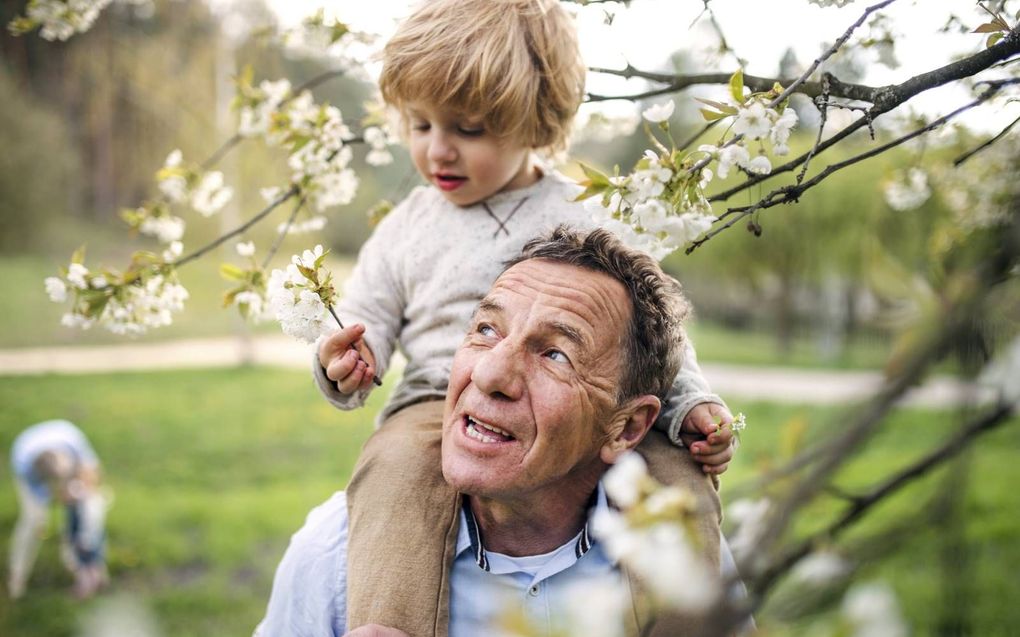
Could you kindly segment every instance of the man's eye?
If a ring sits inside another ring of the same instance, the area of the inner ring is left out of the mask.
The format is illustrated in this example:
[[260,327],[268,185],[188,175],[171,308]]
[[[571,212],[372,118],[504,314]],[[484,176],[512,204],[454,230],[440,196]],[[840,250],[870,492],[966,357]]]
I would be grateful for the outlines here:
[[569,357],[563,352],[559,350],[553,349],[546,352],[546,356],[558,363],[570,363]]
[[477,328],[477,333],[486,336],[495,336],[496,332],[494,328],[487,324],[480,324]]

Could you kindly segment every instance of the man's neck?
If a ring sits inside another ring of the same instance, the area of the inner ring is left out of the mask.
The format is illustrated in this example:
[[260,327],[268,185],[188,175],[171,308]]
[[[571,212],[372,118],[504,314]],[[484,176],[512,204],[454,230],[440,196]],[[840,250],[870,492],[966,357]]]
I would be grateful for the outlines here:
[[480,528],[483,546],[486,550],[513,556],[538,555],[552,551],[564,544],[579,533],[586,523],[588,503],[598,483],[598,478],[578,479],[568,489],[560,485],[555,493],[533,493],[518,499],[469,496],[471,510]]

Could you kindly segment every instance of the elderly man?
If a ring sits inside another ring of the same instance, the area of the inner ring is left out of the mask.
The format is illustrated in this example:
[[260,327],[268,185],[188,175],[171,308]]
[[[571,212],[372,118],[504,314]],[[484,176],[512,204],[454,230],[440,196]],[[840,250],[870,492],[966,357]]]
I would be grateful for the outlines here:
[[[600,481],[606,469],[647,435],[681,362],[684,336],[681,321],[688,308],[676,284],[650,259],[625,249],[609,232],[597,230],[583,236],[560,228],[548,238],[528,243],[521,258],[504,270],[478,308],[454,361],[444,408],[441,453],[444,479],[463,494],[463,508],[449,531],[457,534],[456,550],[446,580],[407,583],[437,590],[438,611],[427,616],[369,618],[392,628],[361,626],[354,634],[403,635],[484,635],[505,611],[508,599],[548,633],[567,607],[567,593],[575,584],[618,583],[624,576],[587,532],[590,512],[608,506]],[[347,595],[356,593],[358,582],[347,582],[347,510],[343,492],[311,512],[304,527],[294,536],[277,572],[266,616],[256,632],[260,635],[342,635],[348,627]],[[681,454],[683,483],[699,497],[702,513],[699,523],[706,560],[718,563],[718,499],[709,479],[691,459]],[[640,598],[640,582],[630,581],[636,608],[647,608]],[[648,617],[629,614],[632,629],[643,629]],[[654,634],[674,634],[679,625],[652,627]],[[421,485],[394,485],[411,490]]]

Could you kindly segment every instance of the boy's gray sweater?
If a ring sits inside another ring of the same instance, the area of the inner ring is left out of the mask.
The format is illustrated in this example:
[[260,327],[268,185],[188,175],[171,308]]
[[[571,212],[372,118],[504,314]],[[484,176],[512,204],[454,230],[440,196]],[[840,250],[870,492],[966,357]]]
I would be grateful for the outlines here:
[[[365,338],[376,359],[379,377],[383,377],[397,343],[408,362],[402,378],[379,417],[378,424],[403,407],[426,398],[444,399],[453,357],[464,337],[472,313],[509,260],[519,255],[525,243],[563,223],[584,230],[595,226],[582,205],[573,201],[581,189],[556,171],[549,171],[530,187],[497,194],[476,205],[463,208],[449,202],[433,187],[417,187],[381,221],[370,238],[363,246],[336,311],[345,325],[362,322],[366,327]],[[684,363],[656,425],[679,444],[679,426],[691,407],[703,402],[724,403],[712,393],[699,368],[693,348],[688,344]],[[363,405],[367,390],[345,397],[326,376],[316,354],[312,364],[318,386],[328,400],[340,409],[353,409]]]

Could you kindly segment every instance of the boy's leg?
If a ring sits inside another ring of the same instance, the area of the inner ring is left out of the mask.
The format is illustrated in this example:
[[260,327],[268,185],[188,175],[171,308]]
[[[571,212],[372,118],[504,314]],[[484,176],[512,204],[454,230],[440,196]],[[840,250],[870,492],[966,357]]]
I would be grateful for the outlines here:
[[653,428],[635,450],[645,459],[650,474],[661,483],[668,485],[678,485],[692,492],[698,501],[698,512],[695,523],[703,555],[711,567],[718,571],[720,564],[720,541],[721,505],[715,480],[703,472],[701,464],[694,460],[687,449],[678,447],[671,443],[663,432]]
[[347,611],[349,630],[368,623],[376,623],[400,629],[415,637],[446,635],[448,627],[449,574],[447,567],[453,559],[459,525],[460,496],[443,480],[440,455],[443,401],[437,400],[416,404],[403,409],[388,419],[364,446],[347,491],[349,517]]
[[11,539],[9,559],[8,590],[10,597],[17,598],[22,596],[36,557],[41,539],[45,532],[48,520],[48,503],[38,499],[24,483],[16,479],[16,487],[19,504],[19,516]]

